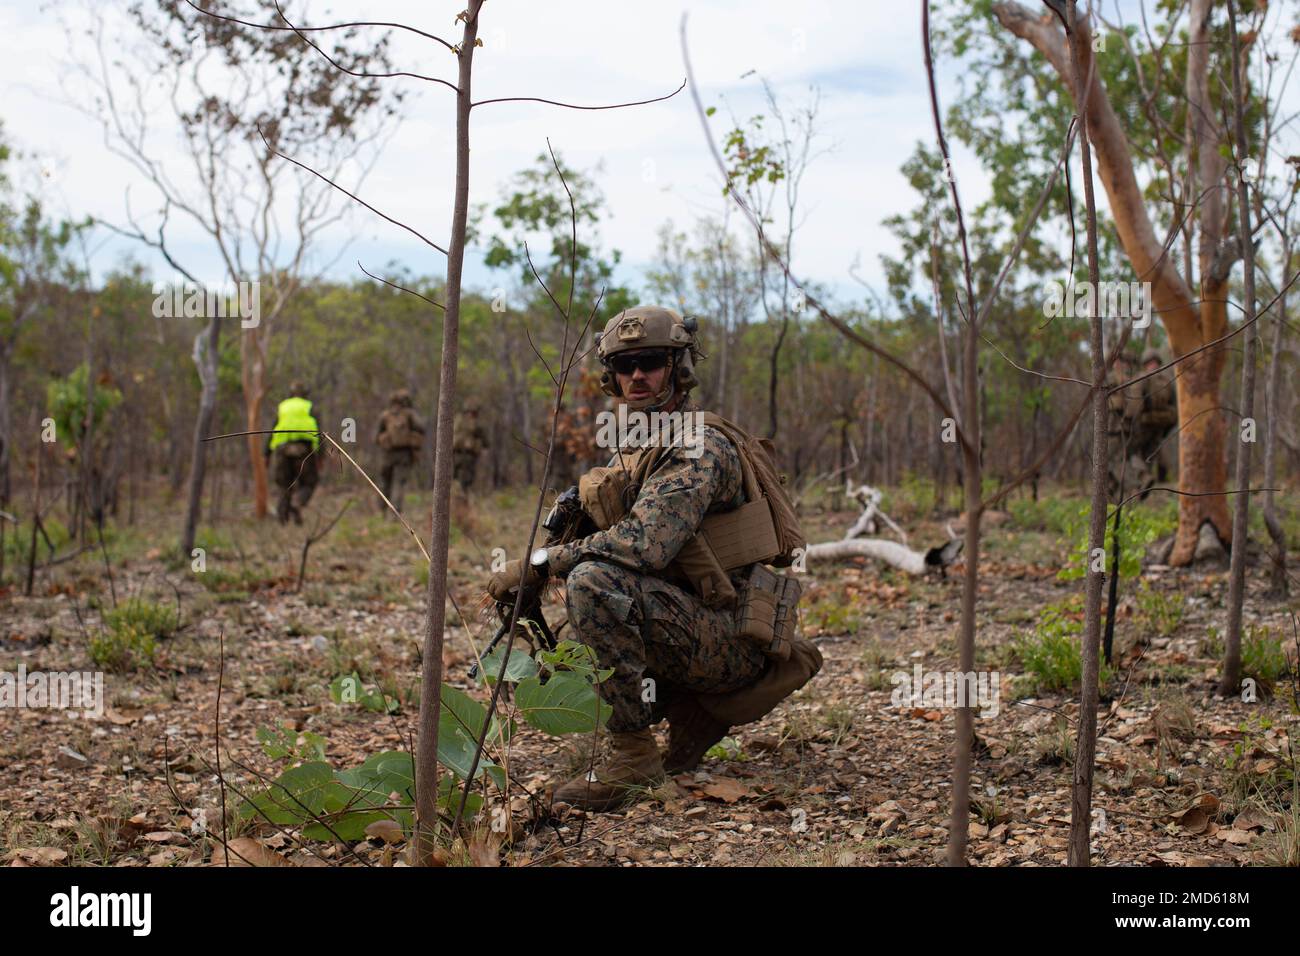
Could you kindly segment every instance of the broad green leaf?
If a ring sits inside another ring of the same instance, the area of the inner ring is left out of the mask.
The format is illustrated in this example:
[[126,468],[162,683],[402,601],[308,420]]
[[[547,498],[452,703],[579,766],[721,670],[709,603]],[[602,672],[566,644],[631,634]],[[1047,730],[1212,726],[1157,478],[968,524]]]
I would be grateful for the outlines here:
[[334,772],[328,764],[313,761],[287,770],[262,792],[255,795],[241,806],[243,816],[262,818],[281,825],[300,823],[310,819],[324,810],[328,799],[346,798],[347,790],[335,777]]
[[[469,773],[477,746],[477,740],[488,714],[484,705],[458,690],[443,683],[438,738],[438,761],[464,779]],[[503,783],[503,775],[493,761],[483,754],[475,774],[475,779],[489,768],[494,768],[493,777],[499,784]],[[499,722],[493,718],[488,730],[487,744],[498,742]],[[508,741],[510,728],[508,724],[503,730]]]
[[335,777],[348,786],[376,798],[380,802],[369,805],[382,806],[392,792],[398,794],[401,802],[414,803],[414,780],[413,761],[408,753],[397,751],[389,751],[373,755],[358,767],[337,772]]
[[538,677],[519,682],[516,692],[516,701],[523,719],[533,727],[553,735],[588,732],[605,723],[612,710],[599,697],[586,676],[576,673],[562,671],[552,675],[543,685]]
[[[510,654],[504,677],[506,681],[516,683],[527,678],[537,676],[539,668],[536,662],[521,649],[515,647]],[[504,648],[482,657],[482,666],[479,671],[478,679],[482,683],[490,685],[500,672]]]
[[605,680],[613,673],[613,669],[596,670],[598,662],[594,651],[588,646],[574,640],[566,640],[558,643],[553,651],[542,650],[538,654],[538,660],[548,673],[567,671],[582,675],[595,675],[596,683]]

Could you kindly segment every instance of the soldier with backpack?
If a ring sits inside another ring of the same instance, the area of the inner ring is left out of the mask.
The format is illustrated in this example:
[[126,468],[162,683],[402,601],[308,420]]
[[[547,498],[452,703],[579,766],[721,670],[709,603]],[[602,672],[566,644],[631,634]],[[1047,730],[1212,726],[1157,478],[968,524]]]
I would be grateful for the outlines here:
[[[414,410],[412,397],[408,389],[402,388],[391,393],[389,407],[381,414],[375,440],[383,452],[383,461],[381,469],[381,491],[397,511],[401,513],[404,488],[412,472],[425,430]],[[380,511],[386,511],[385,506],[380,501]]]
[[[536,552],[526,565],[515,559],[492,577],[487,590],[498,601],[510,601],[522,586],[526,601],[552,575],[566,580],[568,619],[576,639],[593,649],[600,668],[614,671],[597,689],[611,707],[609,755],[591,772],[557,787],[555,800],[595,811],[616,808],[641,788],[659,785],[667,774],[692,769],[732,726],[759,719],[810,679],[822,665],[818,650],[794,632],[799,589],[796,579],[774,573],[763,565],[789,566],[804,543],[768,441],[755,439],[730,422],[702,411],[687,398],[697,383],[693,361],[699,357],[696,320],[659,307],[636,307],[613,316],[598,340],[602,390],[636,413],[698,415],[693,445],[666,438],[619,441],[608,466],[585,473],[578,486],[584,508],[598,532]],[[669,752],[662,756],[650,727],[665,717],[669,723]]]

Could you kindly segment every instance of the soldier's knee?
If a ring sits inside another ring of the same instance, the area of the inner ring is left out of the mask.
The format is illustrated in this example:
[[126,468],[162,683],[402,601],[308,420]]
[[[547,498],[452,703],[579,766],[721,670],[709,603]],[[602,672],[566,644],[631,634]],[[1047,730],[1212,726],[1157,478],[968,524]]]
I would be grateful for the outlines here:
[[571,569],[566,580],[566,588],[570,593],[575,592],[596,594],[618,586],[618,569],[606,562],[588,560],[580,562]]
[[[616,605],[625,611],[634,600],[635,582],[633,573],[607,562],[597,561],[582,561],[570,570],[566,580],[566,590],[570,609],[578,609]],[[626,612],[620,616],[626,618]]]

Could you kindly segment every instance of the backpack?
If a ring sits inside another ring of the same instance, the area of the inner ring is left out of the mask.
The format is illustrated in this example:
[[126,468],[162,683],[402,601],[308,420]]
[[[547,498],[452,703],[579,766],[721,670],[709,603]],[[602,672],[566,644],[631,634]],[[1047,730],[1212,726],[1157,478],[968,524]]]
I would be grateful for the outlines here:
[[383,430],[379,439],[380,447],[386,450],[393,450],[418,447],[419,443],[410,421],[411,415],[409,409],[387,409],[383,414]]
[[746,504],[751,506],[761,499],[765,501],[775,535],[777,554],[762,562],[778,567],[789,567],[797,560],[801,551],[806,548],[806,541],[788,491],[786,476],[778,471],[776,450],[772,440],[765,438],[756,438],[737,425],[712,413],[703,414],[703,423],[724,433],[736,447],[740,457]]

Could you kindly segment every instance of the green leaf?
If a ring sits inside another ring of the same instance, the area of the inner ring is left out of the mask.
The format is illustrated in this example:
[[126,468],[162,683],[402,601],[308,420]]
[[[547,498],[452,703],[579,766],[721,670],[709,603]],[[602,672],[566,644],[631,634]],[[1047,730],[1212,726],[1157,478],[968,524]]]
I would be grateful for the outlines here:
[[525,721],[535,728],[554,735],[589,732],[605,724],[612,709],[599,698],[589,677],[571,672],[560,672],[551,676],[544,685],[539,678],[531,678],[519,683],[516,692],[516,702]]
[[613,668],[596,671],[597,660],[594,651],[588,646],[574,640],[566,640],[558,643],[553,651],[542,650],[538,654],[538,659],[547,673],[555,673],[567,671],[586,676],[594,675],[596,683],[605,680],[613,673]]
[[[476,748],[478,736],[487,717],[486,707],[457,689],[443,683],[438,738],[438,761],[463,779],[469,774]],[[502,733],[507,741],[512,728],[508,725],[504,727],[493,717],[488,729],[487,742],[497,742]],[[500,784],[504,782],[504,774],[485,754],[480,759],[475,778],[489,768],[496,768],[492,778]]]
[[[456,779],[445,774],[439,780],[439,786],[438,803],[439,809],[454,814],[459,806],[461,795],[461,789]],[[466,799],[466,819],[472,818],[479,812],[483,804],[483,797],[478,792],[471,792]]]
[[356,704],[365,693],[361,679],[358,672],[354,671],[349,675],[341,675],[335,678],[329,685],[329,691],[332,702],[340,704]]
[[379,802],[368,805],[380,806],[388,800],[390,794],[397,793],[400,802],[414,802],[414,772],[412,757],[405,752],[389,751],[373,755],[358,767],[337,772],[336,777],[344,784],[363,793],[366,799],[377,798]]
[[291,737],[289,732],[281,728],[259,727],[256,731],[256,737],[262,745],[263,750],[269,758],[278,760],[290,756],[294,751],[295,738]]
[[[516,683],[527,678],[537,676],[539,672],[538,664],[526,653],[518,648],[513,648],[510,654],[504,677],[506,681]],[[479,672],[479,681],[489,685],[494,682],[500,672],[504,647],[482,658],[483,665]]]
[[306,821],[323,812],[329,800],[346,799],[347,791],[336,778],[331,767],[327,763],[311,762],[287,770],[263,791],[242,803],[240,815],[262,819],[281,825],[291,825]]

